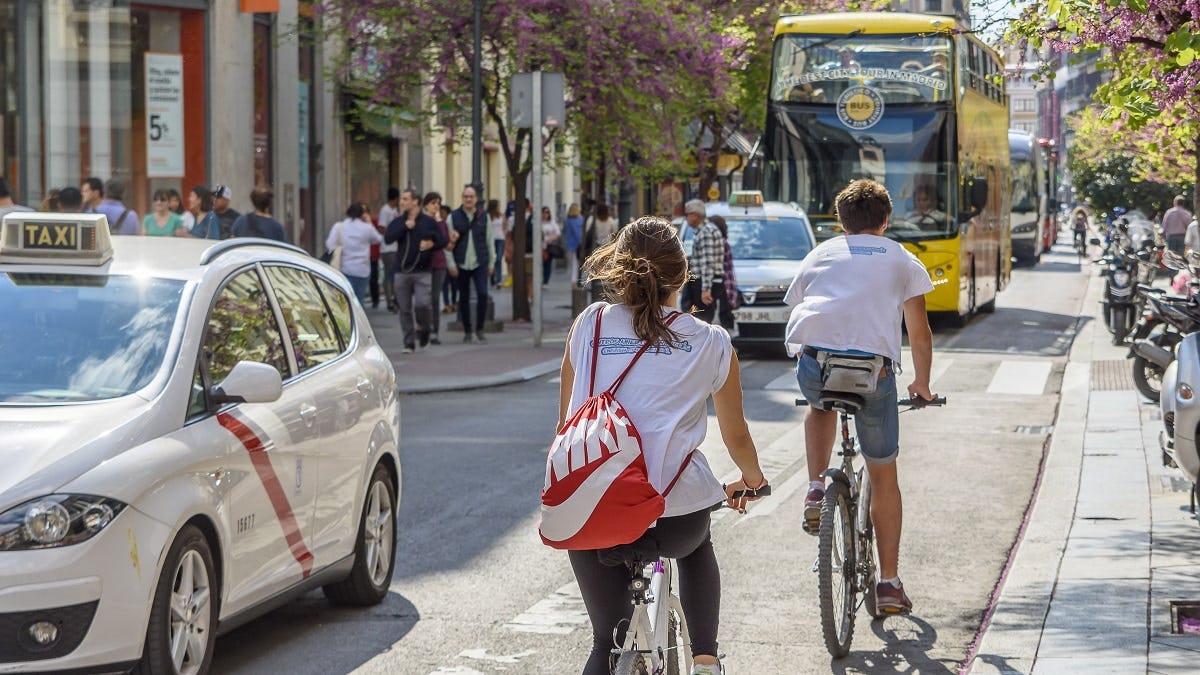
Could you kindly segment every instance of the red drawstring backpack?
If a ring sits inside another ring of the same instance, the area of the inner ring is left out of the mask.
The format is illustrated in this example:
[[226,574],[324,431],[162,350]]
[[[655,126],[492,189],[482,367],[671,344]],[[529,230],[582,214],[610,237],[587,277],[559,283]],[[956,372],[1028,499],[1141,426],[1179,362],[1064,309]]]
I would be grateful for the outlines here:
[[[665,496],[672,489],[692,457],[691,452],[671,482],[661,494],[650,484],[640,436],[627,412],[615,398],[615,393],[634,365],[652,345],[647,341],[612,385],[594,396],[601,323],[604,307],[597,311],[592,350],[589,396],[558,432],[548,453],[539,532],[544,543],[553,548],[571,550],[602,549],[631,542],[639,538],[665,511]],[[675,312],[666,320],[667,327],[681,314]]]

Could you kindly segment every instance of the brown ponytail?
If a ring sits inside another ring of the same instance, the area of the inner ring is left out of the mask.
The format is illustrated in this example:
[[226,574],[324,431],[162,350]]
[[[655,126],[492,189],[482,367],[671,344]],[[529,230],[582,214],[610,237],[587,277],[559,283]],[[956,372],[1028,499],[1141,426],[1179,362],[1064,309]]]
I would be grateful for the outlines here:
[[598,249],[587,258],[584,267],[591,279],[603,282],[609,300],[626,305],[633,313],[633,330],[638,337],[653,344],[664,341],[669,344],[680,340],[680,335],[665,325],[663,310],[666,300],[683,286],[687,279],[687,262],[677,231],[668,220],[655,216],[644,216],[621,229],[614,241]]

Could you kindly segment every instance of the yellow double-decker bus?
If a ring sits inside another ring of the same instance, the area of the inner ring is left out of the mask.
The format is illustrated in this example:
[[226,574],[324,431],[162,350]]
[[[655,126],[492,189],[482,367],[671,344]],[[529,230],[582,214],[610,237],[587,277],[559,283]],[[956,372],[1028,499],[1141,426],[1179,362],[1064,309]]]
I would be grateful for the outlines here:
[[820,240],[837,234],[834,197],[854,178],[869,177],[885,184],[893,197],[894,209],[887,235],[903,242],[927,267],[935,288],[927,297],[928,311],[950,313],[963,324],[977,311],[992,312],[998,292],[1007,285],[1011,271],[1008,108],[1003,79],[1004,65],[996,52],[958,25],[953,17],[889,12],[786,16],[777,21],[767,115],[762,142],[762,185],[766,199],[798,203],[806,211]]

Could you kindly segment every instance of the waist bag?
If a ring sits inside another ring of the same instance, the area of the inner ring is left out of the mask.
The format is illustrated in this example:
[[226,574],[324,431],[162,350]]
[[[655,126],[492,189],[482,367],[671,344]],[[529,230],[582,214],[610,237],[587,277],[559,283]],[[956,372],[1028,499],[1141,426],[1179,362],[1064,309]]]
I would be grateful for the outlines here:
[[822,386],[823,390],[861,394],[873,394],[876,390],[881,372],[885,366],[885,360],[883,356],[869,355],[838,354],[818,350],[816,358],[821,368]]
[[[576,550],[602,549],[629,543],[639,538],[665,511],[665,495],[672,489],[693,456],[690,452],[672,481],[661,494],[649,482],[641,438],[627,412],[615,398],[617,390],[634,365],[652,345],[647,341],[612,385],[599,394],[593,396],[603,307],[597,312],[592,350],[589,396],[558,432],[548,452],[544,486],[541,496],[541,521],[538,530],[544,544],[557,549]],[[675,312],[665,321],[668,326],[681,314]]]

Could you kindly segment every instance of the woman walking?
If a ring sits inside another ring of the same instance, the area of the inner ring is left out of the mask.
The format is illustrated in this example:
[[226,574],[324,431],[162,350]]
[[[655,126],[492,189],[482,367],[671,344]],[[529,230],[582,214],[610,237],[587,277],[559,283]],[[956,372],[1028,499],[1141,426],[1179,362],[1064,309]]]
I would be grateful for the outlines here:
[[141,224],[141,234],[148,236],[173,236],[186,237],[190,235],[179,215],[170,210],[169,193],[167,189],[159,189],[153,194],[152,207],[152,212],[146,215]]
[[326,241],[326,249],[333,251],[338,245],[342,247],[340,270],[349,280],[360,303],[365,306],[367,298],[367,287],[369,278],[370,252],[371,245],[382,243],[383,238],[368,219],[365,204],[355,202],[348,207],[345,219],[334,225]]
[[563,232],[564,243],[567,255],[568,267],[568,279],[572,286],[579,283],[579,270],[580,258],[583,236],[583,220],[579,204],[573,202],[568,209],[567,215],[564,221]]
[[491,281],[494,288],[500,288],[504,278],[502,262],[505,258],[506,224],[505,219],[500,209],[499,201],[495,199],[488,200],[486,211],[489,219],[489,230],[491,231],[496,263],[494,267]]
[[[568,552],[593,628],[593,647],[583,675],[608,675],[612,645],[621,643],[633,610],[628,594],[629,572],[627,566],[605,564],[616,559],[653,559],[661,555],[678,560],[681,601],[690,632],[695,675],[718,675],[717,640],[720,598],[720,575],[709,532],[709,512],[713,505],[732,498],[734,491],[762,488],[766,483],[743,412],[738,360],[725,330],[672,310],[688,277],[683,247],[669,221],[653,216],[639,218],[587,259],[584,270],[605,285],[616,304],[594,303],[581,314],[571,330],[561,368],[559,421],[565,421],[594,393],[620,377],[632,360],[628,349],[595,350],[594,344],[636,345],[646,341],[654,346],[628,372],[618,398],[639,431],[650,482],[660,493],[667,491],[665,513],[637,541],[611,549]],[[707,400],[713,398],[723,441],[743,477],[723,489],[699,449],[707,430]]]
[[213,197],[207,186],[197,185],[188,192],[188,207],[195,212],[195,224],[190,231],[191,236],[198,238],[220,240],[220,226],[216,215],[213,211]]
[[561,236],[561,230],[554,220],[549,207],[543,207],[541,217],[542,241],[542,284],[545,288],[549,283],[553,268],[555,258],[550,254],[549,245],[558,243]]

